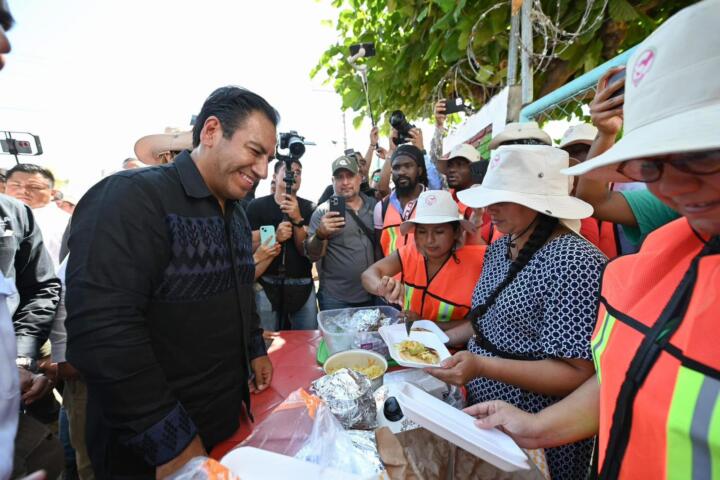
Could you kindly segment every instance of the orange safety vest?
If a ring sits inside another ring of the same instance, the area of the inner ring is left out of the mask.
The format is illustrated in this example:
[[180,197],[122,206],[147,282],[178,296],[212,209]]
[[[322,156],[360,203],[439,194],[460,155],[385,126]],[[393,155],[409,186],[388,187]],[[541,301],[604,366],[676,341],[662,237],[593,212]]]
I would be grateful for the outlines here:
[[[681,218],[650,234],[637,254],[619,257],[608,264],[603,276],[599,320],[591,343],[600,389],[599,463],[602,478],[645,479],[685,478],[692,479],[719,478],[720,467],[720,254],[704,255],[695,260],[705,245],[691,229],[686,219]],[[627,438],[626,448],[618,447],[618,438]],[[646,365],[647,377],[638,372],[639,365]],[[639,389],[630,389],[633,377],[640,384]],[[628,391],[638,392],[633,401],[628,401]],[[684,291],[687,301],[677,299]],[[677,320],[666,324],[665,317]],[[658,357],[651,355],[654,347]]]
[[615,224],[605,221],[598,221],[600,241],[598,247],[608,258],[612,260],[618,256],[620,251],[618,241]]
[[[384,256],[388,256],[401,247],[409,243],[414,245],[414,234],[410,233],[406,235],[401,235],[399,228],[403,221],[400,213],[392,203],[390,202],[383,218],[383,227],[380,239],[380,243]],[[412,209],[410,218],[415,218],[417,201]]]
[[398,252],[402,266],[401,279],[405,286],[405,295],[403,308],[417,313],[421,318],[441,322],[464,319],[471,309],[472,294],[481,273],[485,253],[487,245],[466,245],[454,252],[459,262],[450,257],[432,279],[428,278],[425,259],[418,251],[414,242],[400,248]]

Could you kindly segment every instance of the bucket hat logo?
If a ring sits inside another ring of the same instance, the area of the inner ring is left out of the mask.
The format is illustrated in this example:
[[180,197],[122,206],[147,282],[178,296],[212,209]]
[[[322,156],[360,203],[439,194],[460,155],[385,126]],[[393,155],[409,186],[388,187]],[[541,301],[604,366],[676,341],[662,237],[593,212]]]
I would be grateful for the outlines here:
[[654,62],[656,55],[655,49],[649,48],[639,56],[633,67],[632,78],[633,85],[637,87],[639,84],[645,77],[650,70]]

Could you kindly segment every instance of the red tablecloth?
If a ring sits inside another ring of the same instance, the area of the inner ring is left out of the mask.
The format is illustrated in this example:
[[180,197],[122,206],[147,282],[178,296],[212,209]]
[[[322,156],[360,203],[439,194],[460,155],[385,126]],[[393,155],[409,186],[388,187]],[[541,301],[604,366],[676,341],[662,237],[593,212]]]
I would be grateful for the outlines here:
[[307,389],[312,381],[322,376],[323,372],[321,367],[316,364],[316,351],[321,339],[320,331],[281,331],[274,340],[269,350],[269,356],[273,365],[274,374],[270,387],[263,392],[251,396],[251,410],[255,420],[253,425],[245,415],[240,419],[240,427],[232,436],[219,444],[212,450],[211,455],[214,459],[219,459],[231,449],[244,440],[251,432],[254,426],[261,422],[292,392],[299,388]]

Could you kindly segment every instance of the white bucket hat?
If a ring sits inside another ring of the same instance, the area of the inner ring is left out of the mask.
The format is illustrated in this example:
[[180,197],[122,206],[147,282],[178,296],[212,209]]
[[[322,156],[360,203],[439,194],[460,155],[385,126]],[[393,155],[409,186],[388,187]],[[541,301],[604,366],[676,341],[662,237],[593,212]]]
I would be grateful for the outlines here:
[[453,199],[449,191],[441,190],[428,190],[421,193],[417,201],[416,212],[415,217],[402,223],[399,228],[402,235],[405,235],[414,230],[416,224],[439,224],[459,221],[462,227],[471,232],[472,228],[471,223],[464,219],[460,213],[457,204]]
[[564,148],[572,145],[579,144],[592,145],[598,133],[598,129],[593,125],[586,123],[579,123],[568,128],[563,135],[558,148]]
[[682,10],[669,19],[639,45],[628,61],[625,85],[624,123],[624,136],[618,143],[605,153],[565,171],[569,175],[579,175],[601,167],[606,167],[595,176],[611,181],[632,181],[615,170],[617,163],[634,158],[666,154],[707,150],[720,148],[720,50],[720,0],[706,0]]
[[502,202],[516,203],[549,216],[559,218],[564,225],[579,234],[580,228],[580,219],[586,218],[592,215],[593,207],[587,203],[569,195],[568,179],[560,170],[568,167],[569,157],[567,152],[553,147],[540,145],[506,145],[494,151],[482,185],[458,192],[458,198],[464,204],[474,208],[479,208]]
[[448,160],[455,158],[464,158],[471,162],[475,162],[481,160],[481,157],[479,153],[476,148],[469,144],[464,143],[455,146],[446,157],[442,157],[437,160]]
[[524,122],[522,123],[515,122],[506,124],[502,132],[492,139],[489,146],[491,150],[499,147],[501,143],[516,140],[535,139],[549,145],[553,143],[550,135],[540,128],[537,122]]

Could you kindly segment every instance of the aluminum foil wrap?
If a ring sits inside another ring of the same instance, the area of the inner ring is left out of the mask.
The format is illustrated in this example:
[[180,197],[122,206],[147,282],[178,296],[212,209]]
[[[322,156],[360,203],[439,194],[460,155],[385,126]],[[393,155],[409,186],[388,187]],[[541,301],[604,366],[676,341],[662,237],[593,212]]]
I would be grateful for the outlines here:
[[385,469],[384,465],[379,455],[374,431],[358,430],[348,430],[347,432],[358,454],[361,454],[366,460],[368,465],[372,465],[374,469],[374,473],[378,474],[384,471]]
[[391,324],[391,319],[378,309],[364,309],[350,314],[350,312],[344,312],[327,319],[326,324],[326,328],[333,333],[350,332],[375,332],[382,326]]
[[368,430],[376,427],[376,407],[370,380],[365,376],[350,369],[344,368],[330,375],[323,376],[311,384],[310,392],[323,399],[334,415],[346,429],[361,429]]

